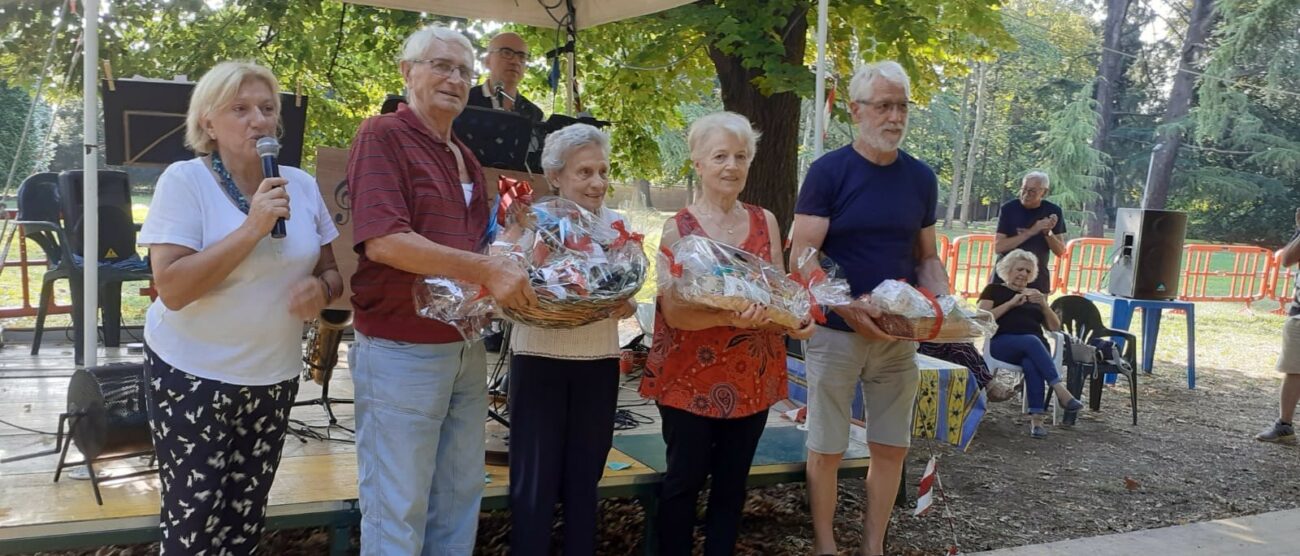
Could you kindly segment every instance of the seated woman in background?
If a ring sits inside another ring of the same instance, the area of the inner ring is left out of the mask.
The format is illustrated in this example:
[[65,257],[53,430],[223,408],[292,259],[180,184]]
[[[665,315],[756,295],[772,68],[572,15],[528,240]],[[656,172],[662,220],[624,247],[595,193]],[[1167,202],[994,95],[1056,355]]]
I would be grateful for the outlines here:
[[979,308],[992,312],[999,327],[990,344],[993,358],[1021,366],[1024,372],[1025,392],[1031,424],[1030,437],[1042,439],[1048,434],[1044,428],[1045,382],[1056,393],[1060,407],[1076,411],[1083,408],[1083,404],[1073,397],[1062,382],[1042,333],[1044,327],[1051,331],[1060,331],[1060,320],[1047,304],[1045,294],[1027,286],[1035,279],[1037,272],[1037,257],[1026,250],[1015,249],[997,263],[996,272],[1005,284],[989,284],[980,295]]

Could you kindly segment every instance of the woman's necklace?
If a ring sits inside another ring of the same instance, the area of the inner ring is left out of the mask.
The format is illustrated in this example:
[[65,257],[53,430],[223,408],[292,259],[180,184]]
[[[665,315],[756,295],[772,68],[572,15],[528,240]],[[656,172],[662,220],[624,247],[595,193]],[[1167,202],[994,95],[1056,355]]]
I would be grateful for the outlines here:
[[[738,227],[742,221],[727,225],[727,220],[733,212],[736,212],[735,207],[739,206],[739,203],[734,203],[732,209],[721,213],[722,214],[714,213],[711,208],[708,212],[702,212],[701,216],[716,220],[716,224],[730,239],[736,232]],[[706,205],[699,205],[703,207]]]

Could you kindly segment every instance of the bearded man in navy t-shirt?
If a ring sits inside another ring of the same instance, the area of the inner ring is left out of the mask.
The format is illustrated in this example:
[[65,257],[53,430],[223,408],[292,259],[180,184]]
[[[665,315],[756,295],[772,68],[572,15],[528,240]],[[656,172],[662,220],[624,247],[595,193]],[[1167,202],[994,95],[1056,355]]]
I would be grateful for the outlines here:
[[[899,149],[908,123],[910,80],[900,65],[891,60],[859,68],[850,85],[850,111],[859,133],[853,144],[826,154],[811,165],[799,195],[793,227],[792,256],[799,256],[809,247],[819,248],[843,269],[855,296],[869,293],[884,280],[904,279],[940,295],[948,293],[948,279],[937,254],[935,229],[938,188],[936,176],[929,166]],[[850,409],[858,381],[862,381],[867,421],[867,437],[872,460],[866,480],[865,537],[859,553],[869,555],[884,554],[883,541],[911,436],[911,413],[920,374],[915,360],[916,342],[895,340],[882,332],[869,317],[879,310],[868,309],[836,310],[808,341],[806,359],[809,386],[807,471],[814,530],[813,554],[837,554],[833,531],[838,466],[848,445]]]
[[[1065,238],[1066,228],[1061,207],[1045,199],[1050,187],[1049,175],[1040,171],[1031,171],[1024,176],[1018,198],[1001,205],[995,239],[995,250],[998,254],[998,260],[1014,249],[1023,249],[1034,254],[1038,261],[1038,275],[1028,287],[1048,295],[1053,290],[1049,263],[1049,253],[1055,253],[1058,258],[1066,254]],[[992,283],[1001,284],[1002,280],[994,273],[991,279]]]

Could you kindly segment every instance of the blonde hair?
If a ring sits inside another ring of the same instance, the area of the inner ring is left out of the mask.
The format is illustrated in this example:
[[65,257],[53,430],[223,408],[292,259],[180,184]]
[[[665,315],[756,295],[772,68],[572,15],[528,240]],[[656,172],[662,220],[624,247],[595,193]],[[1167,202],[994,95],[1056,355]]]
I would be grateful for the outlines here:
[[200,155],[208,154],[214,152],[217,141],[208,135],[203,125],[205,119],[213,112],[228,105],[238,94],[240,88],[250,79],[262,80],[271,90],[278,128],[281,109],[278,82],[269,69],[251,62],[229,61],[220,63],[211,69],[200,78],[192,93],[187,111],[185,145]]
[[995,271],[998,277],[1005,282],[1009,282],[1009,276],[1013,266],[1017,263],[1023,261],[1028,261],[1032,269],[1029,279],[1030,283],[1037,278],[1038,270],[1038,259],[1036,255],[1023,249],[1015,249],[1006,254],[1003,258],[996,263]]
[[745,142],[749,153],[749,158],[751,162],[756,153],[756,147],[761,134],[753,129],[751,122],[744,116],[734,112],[726,111],[720,111],[699,118],[693,122],[688,131],[688,148],[692,161],[696,158],[699,149],[703,147],[706,140],[718,131],[728,132]]

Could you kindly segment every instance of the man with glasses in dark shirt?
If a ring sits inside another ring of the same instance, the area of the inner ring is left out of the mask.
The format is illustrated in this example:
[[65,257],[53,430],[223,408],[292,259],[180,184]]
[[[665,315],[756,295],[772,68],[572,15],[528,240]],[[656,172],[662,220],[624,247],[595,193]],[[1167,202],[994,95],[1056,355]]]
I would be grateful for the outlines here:
[[[1063,217],[1062,208],[1046,199],[1050,185],[1049,175],[1040,171],[1031,171],[1024,176],[1018,198],[1005,203],[1000,210],[995,239],[995,249],[1000,259],[1012,250],[1023,249],[1034,254],[1038,261],[1038,273],[1036,279],[1028,286],[1046,294],[1053,290],[1048,262],[1050,253],[1055,253],[1058,258],[1066,254],[1065,240],[1066,227]],[[992,283],[1003,283],[994,273]]]
[[485,108],[509,111],[527,117],[534,123],[542,122],[544,116],[541,109],[522,95],[518,90],[518,86],[523,77],[529,55],[527,44],[519,35],[509,32],[496,35],[490,42],[485,62],[488,69],[488,75],[485,81],[471,89],[468,104]]

